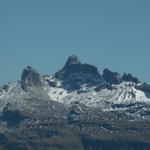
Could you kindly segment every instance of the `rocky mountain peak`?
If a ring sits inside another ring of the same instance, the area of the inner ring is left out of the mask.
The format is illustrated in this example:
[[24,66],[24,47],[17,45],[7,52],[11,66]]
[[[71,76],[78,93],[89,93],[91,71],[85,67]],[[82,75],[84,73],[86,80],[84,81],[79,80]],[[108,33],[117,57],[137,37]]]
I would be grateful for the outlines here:
[[124,73],[123,78],[122,76],[123,81],[130,82],[139,83],[140,81],[135,77],[133,77],[129,72],[128,74]]
[[65,65],[65,66],[69,66],[75,64],[81,64],[77,56],[76,55],[73,55],[69,56],[67,61]]
[[85,84],[89,86],[94,84],[99,84],[101,79],[101,75],[99,74],[98,70],[95,66],[88,64],[82,64],[76,56],[73,55],[69,57],[64,67],[54,75],[57,79],[62,80],[64,86],[68,88],[66,89],[73,89],[71,90],[78,89],[81,87],[81,85]]
[[21,86],[23,90],[27,90],[27,87],[32,86],[41,86],[42,84],[41,80],[40,75],[35,69],[30,66],[27,66],[23,71],[21,77]]
[[112,72],[112,71],[106,68],[105,70],[104,68],[103,74],[104,75],[102,75],[105,80],[106,81],[111,84],[119,84],[120,83],[122,79],[121,80],[121,75],[120,74],[116,72]]

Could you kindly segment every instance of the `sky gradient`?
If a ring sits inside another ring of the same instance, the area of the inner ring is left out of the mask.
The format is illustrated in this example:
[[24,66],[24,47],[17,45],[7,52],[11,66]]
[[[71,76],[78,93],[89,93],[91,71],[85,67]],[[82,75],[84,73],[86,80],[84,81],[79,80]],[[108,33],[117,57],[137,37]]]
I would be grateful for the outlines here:
[[25,66],[31,65],[43,74],[52,74],[63,66],[68,56],[74,54],[78,56],[83,63],[89,63],[97,66],[101,73],[104,68],[109,68],[122,74],[124,72],[129,72],[138,77],[140,80],[150,82],[150,5],[150,0],[99,0],[24,0],[1,0],[0,3],[0,85],[12,81],[19,80],[22,71]]

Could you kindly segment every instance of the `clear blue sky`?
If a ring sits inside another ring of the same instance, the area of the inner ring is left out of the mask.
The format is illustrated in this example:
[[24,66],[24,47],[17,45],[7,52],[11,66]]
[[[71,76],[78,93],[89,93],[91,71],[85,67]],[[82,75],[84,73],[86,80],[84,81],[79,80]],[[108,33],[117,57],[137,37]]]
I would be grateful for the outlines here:
[[97,66],[100,71],[107,67],[120,73],[129,72],[140,78],[141,80],[150,82],[150,0],[1,0],[0,3],[0,84],[1,84],[20,79],[20,75],[23,68],[27,65],[31,65],[44,74],[52,74],[63,66],[68,56],[75,53],[81,60]]

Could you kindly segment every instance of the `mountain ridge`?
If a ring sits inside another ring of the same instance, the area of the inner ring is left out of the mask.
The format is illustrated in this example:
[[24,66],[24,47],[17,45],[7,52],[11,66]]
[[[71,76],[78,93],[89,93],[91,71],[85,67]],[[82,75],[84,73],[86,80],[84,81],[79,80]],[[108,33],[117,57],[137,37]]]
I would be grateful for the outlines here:
[[53,75],[42,75],[30,66],[27,66],[22,73],[19,81],[3,85],[0,89],[0,149],[3,150],[60,150],[92,150],[106,150],[112,149],[113,150],[149,150],[150,146],[150,88],[149,84],[140,82],[137,78],[130,74],[125,74],[121,75],[106,68],[101,75],[95,66],[87,64],[83,64],[75,55],[69,57],[62,69],[61,69]]
[[[121,75],[108,69],[104,69],[102,74],[100,74],[98,70],[95,66],[87,64],[82,64],[78,58],[74,55],[73,55],[68,58],[68,59],[65,64],[64,67],[57,72],[52,76],[49,75],[41,76],[40,73],[30,66],[28,66],[24,69],[22,73],[21,78],[16,84],[21,87],[22,91],[23,92],[27,92],[29,88],[36,87],[40,87],[46,91],[49,96],[53,99],[52,95],[60,97],[61,98],[57,101],[62,102],[60,99],[65,97],[58,96],[60,95],[55,94],[53,90],[55,90],[56,93],[59,92],[63,95],[67,97],[67,94],[73,93],[73,96],[76,96],[80,94],[89,93],[91,94],[92,92],[97,94],[97,95],[101,96],[105,95],[105,97],[110,97],[114,98],[114,102],[115,101],[120,98],[125,99],[129,99],[128,103],[129,102],[131,102],[135,100],[140,101],[140,96],[144,99],[148,99],[144,101],[150,102],[149,101],[150,89],[150,85],[144,82],[144,83],[140,82],[139,79],[130,74],[130,73]],[[1,89],[2,93],[0,96],[1,99],[6,91],[7,94],[9,90],[9,85],[5,84],[7,85],[2,86]],[[122,95],[123,92],[126,95]],[[74,95],[75,91],[77,93]],[[136,95],[137,97],[139,99],[136,99]],[[105,99],[107,98],[102,97]],[[101,97],[100,100],[98,101],[101,101]],[[122,97],[119,96],[121,95]]]

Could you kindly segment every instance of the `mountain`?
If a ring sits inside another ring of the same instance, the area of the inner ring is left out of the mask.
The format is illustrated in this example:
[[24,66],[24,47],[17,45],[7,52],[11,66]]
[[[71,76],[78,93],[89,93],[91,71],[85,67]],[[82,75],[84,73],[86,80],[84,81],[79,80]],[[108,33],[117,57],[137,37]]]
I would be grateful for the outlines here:
[[62,69],[61,69],[53,75],[42,75],[32,67],[28,66],[22,72],[20,80],[13,83],[6,84],[0,87],[0,150],[110,150],[150,150],[150,85],[147,83],[142,83],[140,80],[129,73],[125,73],[122,75],[107,68],[103,70],[102,75],[95,66],[88,64],[83,64],[75,55],[71,55],[68,59]]

